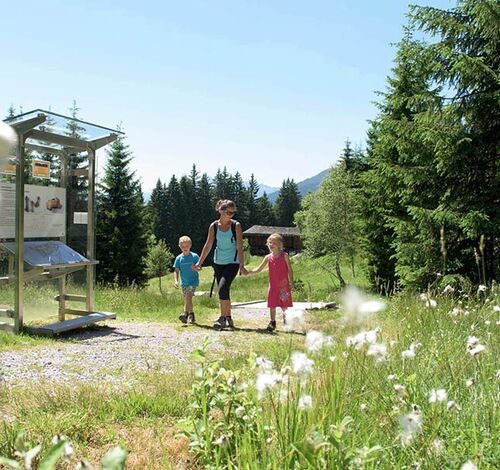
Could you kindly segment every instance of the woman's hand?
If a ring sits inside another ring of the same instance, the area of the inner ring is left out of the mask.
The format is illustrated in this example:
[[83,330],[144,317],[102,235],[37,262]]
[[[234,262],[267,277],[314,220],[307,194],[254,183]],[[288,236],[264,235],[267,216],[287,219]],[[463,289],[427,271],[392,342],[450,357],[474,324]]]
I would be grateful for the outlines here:
[[201,271],[202,269],[202,264],[199,262],[198,262],[192,266],[192,270],[195,271]]

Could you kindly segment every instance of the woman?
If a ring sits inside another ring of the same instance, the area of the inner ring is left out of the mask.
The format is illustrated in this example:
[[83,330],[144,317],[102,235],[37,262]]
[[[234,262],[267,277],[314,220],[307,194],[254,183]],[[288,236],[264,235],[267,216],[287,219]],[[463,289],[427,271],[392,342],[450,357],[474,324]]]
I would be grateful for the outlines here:
[[225,328],[233,329],[234,325],[231,316],[231,309],[230,290],[231,284],[238,273],[243,274],[247,273],[244,264],[243,239],[241,224],[232,218],[236,211],[236,206],[234,202],[230,200],[219,200],[216,205],[215,209],[219,212],[220,216],[218,220],[210,224],[206,241],[199,260],[194,267],[194,269],[200,270],[215,241],[216,245],[214,256],[214,262],[213,266],[218,287],[218,291],[220,306],[220,317],[214,324],[214,329],[221,330]]

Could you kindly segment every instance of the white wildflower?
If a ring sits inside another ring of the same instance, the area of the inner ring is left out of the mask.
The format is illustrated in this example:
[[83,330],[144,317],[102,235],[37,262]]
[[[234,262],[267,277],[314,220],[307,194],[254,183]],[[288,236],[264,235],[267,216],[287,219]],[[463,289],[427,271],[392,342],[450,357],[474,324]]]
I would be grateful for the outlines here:
[[258,357],[255,359],[255,363],[261,370],[262,371],[270,371],[272,370],[274,366],[273,362],[263,357]]
[[448,401],[446,407],[447,410],[450,411],[454,409],[460,411],[461,409],[461,407],[454,401]]
[[363,404],[360,405],[360,410],[361,412],[365,412],[367,409],[367,405],[363,403]]
[[398,379],[397,375],[393,374],[391,374],[387,376],[387,380],[390,381],[394,381]]
[[474,378],[470,378],[466,380],[466,386],[469,387],[473,386],[476,382]]
[[399,421],[402,428],[401,441],[403,446],[409,445],[416,435],[422,431],[422,417],[419,411],[413,411],[405,415],[399,416]]
[[319,352],[323,347],[332,346],[334,342],[332,337],[326,336],[321,332],[317,331],[309,331],[306,335],[306,347],[309,352],[314,353]]
[[407,395],[406,388],[404,385],[399,384],[395,384],[393,387],[399,397],[403,398]]
[[245,413],[245,408],[242,406],[238,406],[235,410],[235,412],[236,416],[240,417],[244,415]]
[[428,294],[426,293],[421,293],[419,296],[420,300],[425,302],[426,301],[428,300]]
[[498,379],[500,379],[500,370],[497,370],[495,374],[495,377]]
[[329,359],[331,362],[335,362],[336,361],[336,357],[335,355],[331,355],[330,357],[329,355]]
[[380,300],[370,300],[357,288],[350,286],[344,290],[343,302],[346,313],[345,320],[360,324],[369,316],[385,309],[387,304]]
[[286,322],[284,326],[285,331],[294,331],[303,329],[305,325],[304,314],[304,310],[288,310],[286,316]]
[[491,321],[490,320],[486,320],[484,321],[485,325],[489,326],[491,323]]
[[389,344],[392,349],[397,343],[397,341],[393,340],[391,340]]
[[431,443],[429,447],[429,452],[434,455],[441,455],[445,448],[443,440],[436,438]]
[[474,356],[484,351],[486,348],[485,346],[481,344],[477,344],[476,346],[468,348],[468,353],[473,356]]
[[226,446],[228,442],[228,438],[224,435],[222,435],[212,443],[218,446],[224,447]]
[[386,361],[387,353],[387,348],[385,344],[381,343],[376,343],[374,344],[370,344],[367,353],[368,356],[375,356],[377,364],[378,363],[382,363]]
[[429,403],[439,403],[443,402],[447,400],[447,393],[445,389],[432,389],[429,394]]
[[448,284],[448,286],[447,284],[443,290],[443,294],[452,294],[456,291],[455,290],[452,286]]
[[495,305],[494,307],[493,305],[493,311],[498,313],[499,311],[500,313],[500,307],[499,305]]
[[478,338],[473,336],[469,336],[467,340],[467,345],[469,346],[473,346],[479,343],[479,339]]
[[306,354],[299,352],[294,352],[291,357],[292,367],[293,372],[302,378],[307,378],[313,370],[314,361],[308,358]]
[[262,372],[257,376],[256,381],[256,388],[258,393],[258,397],[262,398],[266,390],[271,390],[282,379],[281,375],[274,371],[269,371],[267,372]]
[[301,411],[307,410],[312,408],[312,397],[309,395],[304,395],[299,398],[298,405],[299,410],[303,410]]
[[487,290],[487,286],[485,285],[481,285],[483,284],[479,285],[477,290],[479,291],[477,292],[485,292]]
[[462,312],[462,310],[458,307],[454,307],[449,314],[451,315],[449,316],[459,316]]
[[350,355],[348,353],[347,351],[343,351],[342,354],[343,357],[346,358]]
[[466,462],[460,467],[460,470],[478,470],[477,466],[471,461],[470,460]]
[[432,299],[428,299],[426,302],[426,307],[431,308],[435,308],[437,307],[437,303],[436,300]]
[[358,350],[362,348],[365,345],[375,344],[377,340],[377,334],[382,330],[378,327],[374,329],[367,331],[362,331],[352,337],[346,337],[346,345],[349,347],[353,347]]

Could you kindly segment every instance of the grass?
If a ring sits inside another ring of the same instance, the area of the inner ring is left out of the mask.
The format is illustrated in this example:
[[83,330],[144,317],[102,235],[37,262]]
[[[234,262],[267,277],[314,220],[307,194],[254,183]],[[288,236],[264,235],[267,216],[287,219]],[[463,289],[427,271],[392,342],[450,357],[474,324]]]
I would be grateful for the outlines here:
[[[12,455],[16,435],[23,428],[33,443],[48,443],[57,432],[67,435],[76,447],[76,454],[95,462],[108,448],[121,443],[131,451],[127,468],[172,468],[189,460],[193,467],[207,467],[216,460],[222,468],[341,468],[360,466],[367,468],[410,468],[413,464],[426,468],[459,468],[467,460],[472,460],[482,468],[494,468],[500,457],[498,424],[499,420],[500,382],[496,375],[499,368],[500,346],[498,331],[499,314],[492,307],[500,304],[499,292],[490,290],[488,298],[467,298],[439,297],[437,309],[426,308],[416,295],[402,294],[389,300],[387,309],[359,327],[341,322],[342,312],[320,311],[309,314],[309,327],[335,337],[336,345],[317,354],[308,353],[315,363],[314,372],[305,386],[293,389],[286,407],[266,399],[259,400],[254,391],[255,370],[248,365],[249,354],[263,355],[279,366],[289,363],[291,351],[304,350],[303,337],[280,334],[274,337],[253,334],[250,341],[241,341],[240,352],[209,358],[222,360],[217,366],[239,374],[238,385],[244,380],[251,384],[243,402],[247,410],[257,410],[251,421],[255,434],[241,426],[232,412],[220,421],[217,414],[227,412],[228,403],[219,398],[212,404],[210,425],[212,429],[209,459],[205,461],[202,453],[188,454],[188,444],[194,440],[177,437],[179,418],[198,418],[187,406],[197,399],[191,385],[210,379],[211,388],[221,380],[219,376],[195,378],[193,370],[179,369],[167,374],[151,371],[141,374],[138,387],[118,389],[103,385],[55,386],[51,384],[37,384],[36,388],[0,388],[0,455]],[[171,275],[163,279],[164,293],[160,295],[156,279],[145,290],[97,288],[96,301],[98,309],[117,312],[120,320],[177,324],[177,316],[182,308],[182,295],[173,288]],[[293,260],[295,278],[303,281],[304,289],[294,293],[294,300],[338,300],[338,286],[326,267],[333,265],[331,259],[311,260],[304,257]],[[359,350],[346,347],[346,338],[376,325],[382,329],[378,339],[388,346],[388,360],[378,367],[367,353],[365,346]],[[264,299],[267,287],[267,273],[251,277],[238,277],[234,284],[233,299],[237,301]],[[421,406],[423,427],[408,446],[401,446],[399,417],[410,412],[412,402]],[[0,351],[58,344],[57,340],[0,334]],[[199,321],[208,322],[217,315],[217,301],[206,296],[195,297],[195,307]],[[428,403],[430,390],[442,388],[461,408],[447,411],[445,406]],[[53,296],[53,286],[45,289],[33,288],[29,295],[32,302],[48,302]],[[487,350],[473,357],[466,352],[467,338],[472,335],[478,338]],[[305,413],[297,410],[297,399],[304,394],[312,395],[313,408]],[[224,432],[231,432],[236,446],[217,446],[212,443]],[[212,269],[203,269],[199,291],[209,291],[212,279]],[[413,342],[421,343],[413,360],[403,360],[401,354]],[[390,374],[398,375],[397,383],[405,387],[406,393],[399,397],[388,378]],[[248,339],[248,333],[235,332],[221,341]],[[360,266],[354,283],[366,285]],[[449,315],[454,307],[462,310],[458,316]],[[476,383],[468,388],[465,380],[473,378]],[[260,259],[250,259],[250,266],[258,265]]]

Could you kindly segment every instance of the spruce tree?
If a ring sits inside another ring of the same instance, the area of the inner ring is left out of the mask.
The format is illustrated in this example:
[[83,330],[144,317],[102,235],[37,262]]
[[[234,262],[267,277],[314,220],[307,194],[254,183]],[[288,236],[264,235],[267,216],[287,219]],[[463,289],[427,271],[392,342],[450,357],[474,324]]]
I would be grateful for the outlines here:
[[289,227],[294,226],[294,214],[300,209],[301,203],[301,197],[297,185],[293,179],[286,178],[283,182],[275,203],[275,210],[277,222],[278,225],[284,227]]
[[276,226],[276,218],[273,206],[268,197],[267,193],[265,191],[262,196],[256,200],[256,207],[257,217],[255,223],[256,225],[271,226]]
[[100,262],[97,268],[98,280],[105,283],[115,283],[121,286],[134,284],[141,287],[146,283],[145,260],[148,248],[148,232],[143,197],[140,184],[130,169],[130,164],[132,156],[124,137],[118,137],[107,151],[107,159],[102,180],[99,188],[97,212],[97,257]]
[[247,199],[248,221],[248,227],[258,224],[257,222],[258,218],[257,201],[257,195],[259,191],[259,185],[252,172],[248,185],[247,192]]

